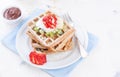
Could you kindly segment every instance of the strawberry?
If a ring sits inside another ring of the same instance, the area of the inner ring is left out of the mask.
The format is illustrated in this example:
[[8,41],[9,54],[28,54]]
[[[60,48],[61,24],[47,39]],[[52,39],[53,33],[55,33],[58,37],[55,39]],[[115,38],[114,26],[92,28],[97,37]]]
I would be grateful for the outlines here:
[[33,52],[30,52],[29,57],[30,60],[33,64],[42,65],[47,62],[46,58],[46,54],[42,53],[39,53],[35,51],[31,51]]
[[53,14],[49,14],[51,15],[46,15],[42,20],[44,25],[45,25],[46,28],[52,28],[50,29],[56,28],[57,22],[57,17]]

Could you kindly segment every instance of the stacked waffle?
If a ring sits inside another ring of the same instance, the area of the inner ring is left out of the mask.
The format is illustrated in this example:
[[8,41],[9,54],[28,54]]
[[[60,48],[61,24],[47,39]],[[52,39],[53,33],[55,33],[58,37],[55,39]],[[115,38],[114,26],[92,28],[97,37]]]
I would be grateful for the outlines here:
[[28,23],[27,34],[31,40],[31,44],[35,51],[39,51],[43,53],[49,54],[50,53],[54,53],[63,51],[67,51],[71,49],[73,46],[73,42],[74,32],[75,32],[74,28],[70,26],[67,22],[62,19],[54,13],[53,13],[50,11],[46,11],[46,12],[35,18],[31,21]]

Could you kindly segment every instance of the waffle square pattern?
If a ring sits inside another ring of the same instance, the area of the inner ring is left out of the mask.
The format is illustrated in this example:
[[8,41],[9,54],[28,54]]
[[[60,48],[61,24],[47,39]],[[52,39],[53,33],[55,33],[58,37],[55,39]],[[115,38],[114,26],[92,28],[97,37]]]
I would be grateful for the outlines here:
[[39,15],[39,16],[34,18],[30,21],[28,22],[27,27],[27,31],[26,33],[29,37],[31,41],[31,45],[35,51],[41,52],[42,53],[49,54],[59,52],[71,50],[73,46],[73,38],[75,33],[75,29],[68,23],[66,21],[56,14],[50,11],[48,11],[44,12],[45,13]]

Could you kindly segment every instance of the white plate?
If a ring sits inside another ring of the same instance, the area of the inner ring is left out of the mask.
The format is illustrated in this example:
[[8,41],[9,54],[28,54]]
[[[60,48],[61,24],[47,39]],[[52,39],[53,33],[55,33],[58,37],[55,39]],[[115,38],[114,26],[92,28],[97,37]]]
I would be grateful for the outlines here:
[[[74,41],[74,46],[72,50],[70,51],[58,53],[53,54],[49,55],[47,55],[47,63],[43,65],[36,65],[30,62],[29,58],[29,54],[32,49],[32,48],[29,41],[30,41],[27,35],[26,36],[26,32],[27,26],[26,27],[27,21],[26,23],[22,25],[22,26],[18,32],[16,38],[16,48],[20,56],[24,61],[33,66],[44,69],[55,69],[64,67],[68,66],[72,64],[81,58],[81,56],[79,52],[78,46],[75,44],[77,44],[75,38]],[[80,28],[80,32],[79,36],[81,37],[80,41],[82,45],[86,48],[87,48],[88,40],[88,38],[87,33],[84,29]]]

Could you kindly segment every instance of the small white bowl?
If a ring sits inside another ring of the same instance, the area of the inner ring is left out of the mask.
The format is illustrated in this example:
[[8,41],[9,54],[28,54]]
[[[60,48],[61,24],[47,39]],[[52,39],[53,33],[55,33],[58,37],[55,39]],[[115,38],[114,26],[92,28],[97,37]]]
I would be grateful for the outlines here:
[[[22,11],[19,7],[15,6],[11,6],[4,8],[4,10],[2,11],[2,15],[5,22],[10,23],[8,24],[19,23],[22,19]],[[8,19],[4,17],[4,14],[7,9],[12,8],[13,7],[18,8],[20,10],[21,14],[18,18],[14,19]]]

